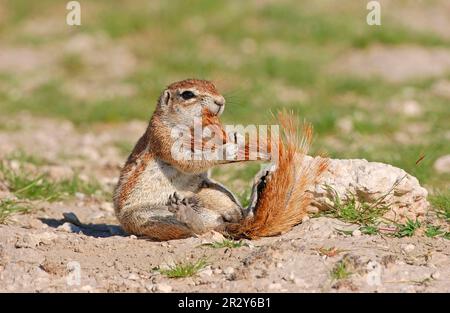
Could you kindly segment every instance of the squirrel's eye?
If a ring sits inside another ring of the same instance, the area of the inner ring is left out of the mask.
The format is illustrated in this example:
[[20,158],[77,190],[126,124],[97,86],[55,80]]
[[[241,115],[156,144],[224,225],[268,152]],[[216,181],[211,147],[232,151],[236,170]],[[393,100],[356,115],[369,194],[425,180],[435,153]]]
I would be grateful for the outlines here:
[[193,92],[189,91],[185,91],[181,93],[181,97],[185,100],[187,100],[195,97],[195,94]]

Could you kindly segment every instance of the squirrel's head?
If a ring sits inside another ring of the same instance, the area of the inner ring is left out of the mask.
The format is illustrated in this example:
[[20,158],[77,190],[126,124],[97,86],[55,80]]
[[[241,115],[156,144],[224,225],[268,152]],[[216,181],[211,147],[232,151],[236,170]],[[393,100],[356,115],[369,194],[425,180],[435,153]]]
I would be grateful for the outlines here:
[[163,92],[160,97],[158,102],[157,111],[163,116],[170,117],[171,122],[189,125],[195,118],[217,116],[223,113],[225,105],[225,99],[217,90],[213,83],[205,80],[191,79],[176,82],[169,85]]

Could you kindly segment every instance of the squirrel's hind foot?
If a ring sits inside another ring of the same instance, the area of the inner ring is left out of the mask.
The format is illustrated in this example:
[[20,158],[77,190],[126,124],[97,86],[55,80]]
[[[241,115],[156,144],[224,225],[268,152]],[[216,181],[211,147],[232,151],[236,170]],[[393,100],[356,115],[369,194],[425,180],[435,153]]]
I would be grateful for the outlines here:
[[233,216],[223,215],[203,207],[201,200],[197,196],[192,196],[183,198],[176,192],[170,196],[167,205],[169,211],[173,213],[176,219],[180,222],[184,224],[197,234],[204,233],[215,228],[229,220],[233,220]]

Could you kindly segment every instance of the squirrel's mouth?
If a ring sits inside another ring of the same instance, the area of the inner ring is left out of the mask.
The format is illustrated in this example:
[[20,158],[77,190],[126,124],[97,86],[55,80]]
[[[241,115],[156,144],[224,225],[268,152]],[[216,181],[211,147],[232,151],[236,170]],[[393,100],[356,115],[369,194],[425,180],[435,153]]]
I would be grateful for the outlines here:
[[224,106],[222,105],[223,106],[218,106],[218,109],[216,113],[215,114],[216,116],[220,116],[223,112],[224,110]]

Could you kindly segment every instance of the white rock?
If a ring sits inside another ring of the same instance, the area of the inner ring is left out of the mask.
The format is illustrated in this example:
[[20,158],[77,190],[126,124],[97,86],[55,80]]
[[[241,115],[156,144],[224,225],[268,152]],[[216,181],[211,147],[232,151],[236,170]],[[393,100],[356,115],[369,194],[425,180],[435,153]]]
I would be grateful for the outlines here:
[[10,168],[13,170],[19,170],[21,165],[19,161],[15,160],[11,160],[9,164]]
[[294,278],[293,281],[296,286],[304,288],[308,288],[309,286],[310,285],[306,283],[303,279],[299,278]]
[[[383,205],[387,206],[391,209],[385,213],[384,217],[399,222],[404,222],[408,218],[414,220],[417,218],[422,219],[429,207],[427,199],[428,192],[425,188],[421,187],[417,179],[399,168],[386,164],[359,159],[330,159],[329,165],[327,169],[316,185],[310,187],[309,190],[313,196],[313,201],[310,207],[315,207],[321,210],[328,210],[333,203],[336,195],[343,201],[351,195],[355,195],[357,203],[364,202],[370,204],[378,203],[377,205]],[[312,161],[313,157],[305,157],[306,164]]]
[[62,225],[58,227],[57,228],[56,230],[69,233],[78,233],[82,230],[80,228],[75,225],[67,222]]
[[415,249],[415,245],[411,244],[405,244],[401,246],[402,250],[404,250],[406,252],[410,252],[414,250]]
[[137,239],[137,236],[133,235],[130,235],[129,238],[135,240],[133,239]]
[[199,273],[199,275],[200,277],[207,278],[212,276],[213,275],[213,271],[210,269],[205,269],[203,270]]
[[84,285],[86,286],[83,286],[79,289],[82,291],[87,292],[91,292],[93,289],[93,287],[89,285]]
[[172,291],[172,287],[170,285],[162,283],[155,285],[156,292],[157,291],[165,293],[168,293]]
[[84,200],[86,196],[85,195],[85,194],[78,192],[76,192],[75,195],[76,199],[79,200]]
[[362,233],[361,232],[359,229],[356,229],[352,232],[352,236],[355,237],[360,237]]
[[229,275],[230,275],[234,273],[234,268],[230,267],[228,267],[224,269],[224,274]]
[[413,100],[409,100],[404,102],[401,104],[401,109],[403,114],[410,117],[416,117],[421,115],[422,113],[422,109],[420,105],[417,101]]
[[348,134],[349,133],[353,130],[353,122],[351,118],[349,117],[345,117],[341,119],[340,118],[337,122],[337,125],[338,129],[344,133]]
[[450,173],[450,155],[445,155],[440,157],[435,161],[433,168],[437,171],[437,172],[442,174],[449,173]]
[[140,277],[135,273],[130,273],[132,274],[128,275],[127,279],[136,281],[140,279]]
[[436,280],[440,278],[440,273],[439,272],[435,272],[431,274],[431,277]]

